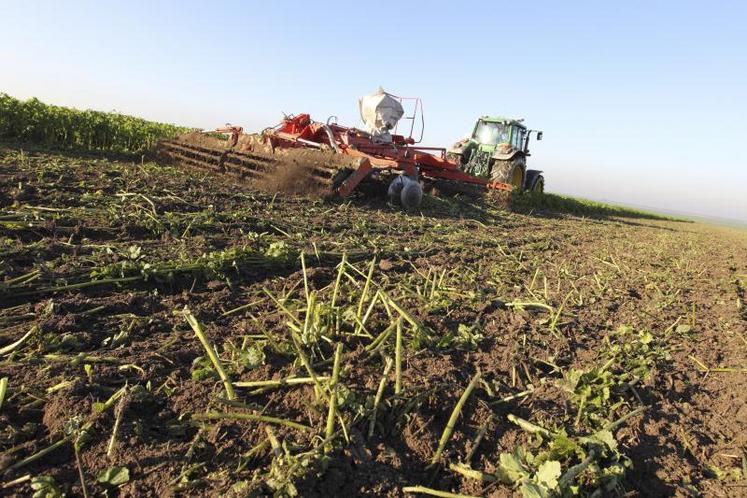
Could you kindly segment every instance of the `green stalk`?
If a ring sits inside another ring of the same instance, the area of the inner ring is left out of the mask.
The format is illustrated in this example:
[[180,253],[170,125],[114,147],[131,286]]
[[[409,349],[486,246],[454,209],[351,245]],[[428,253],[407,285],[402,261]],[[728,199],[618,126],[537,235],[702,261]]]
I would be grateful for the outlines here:
[[630,418],[639,414],[645,411],[647,407],[643,406],[636,409],[621,417],[617,420],[608,424],[603,428],[606,430],[613,431],[624,423]]
[[261,289],[279,308],[289,316],[294,323],[300,326],[301,324],[300,320],[282,303],[268,290],[265,288]]
[[206,351],[207,354],[222,381],[229,400],[233,400],[236,396],[229,378],[225,372],[215,351],[208,341],[203,331],[201,326],[197,320],[186,306],[183,312],[186,319]]
[[116,441],[117,435],[119,431],[124,410],[124,404],[125,398],[121,398],[116,409],[116,416],[114,425],[112,430],[112,434],[107,447],[107,457],[111,459],[113,452]]
[[8,354],[14,351],[23,345],[38,328],[37,326],[33,326],[26,334],[16,341],[0,349],[0,355]]
[[392,323],[369,344],[365,348],[366,352],[370,353],[378,349],[389,337],[396,326],[396,323]]
[[264,299],[261,299],[242,305],[227,311],[221,314],[222,317],[228,316],[239,312],[249,308],[264,301]]
[[558,490],[562,491],[563,490],[572,484],[573,480],[595,461],[597,456],[596,451],[592,449],[586,459],[580,463],[569,468],[558,480]]
[[470,495],[457,494],[438,490],[418,485],[414,486],[403,487],[402,490],[404,493],[423,494],[434,496],[442,498],[477,498],[476,496]]
[[391,358],[387,358],[386,361],[384,371],[377,390],[375,397],[371,418],[369,422],[368,435],[370,439],[373,435],[375,427],[375,422],[379,405],[386,385],[387,377],[391,369],[393,363]]
[[22,297],[27,296],[32,296],[37,294],[54,293],[104,285],[126,283],[143,280],[143,276],[132,276],[134,277],[113,278],[88,281],[75,284],[64,285],[55,287],[34,289],[22,292],[14,293],[14,296]]
[[94,411],[99,413],[107,410],[112,407],[115,401],[123,396],[126,392],[127,386],[125,385],[114,393],[103,403],[99,402],[94,402],[93,407]]
[[537,433],[542,435],[546,437],[551,437],[552,435],[550,431],[538,425],[532,423],[522,418],[516,416],[512,414],[507,415],[508,420],[517,425],[527,432],[534,434]]
[[346,265],[346,260],[347,256],[346,253],[343,253],[341,263],[340,261],[338,272],[336,279],[331,302],[331,307],[334,309],[342,276]]
[[397,320],[396,331],[395,360],[395,394],[399,395],[401,391],[401,376],[402,370],[401,366],[402,356],[402,319],[401,317]]
[[490,405],[504,403],[526,396],[534,392],[534,389],[529,389],[524,391],[511,395],[505,397],[498,400],[493,401],[489,402]]
[[365,313],[360,321],[361,327],[364,327],[378,300],[380,299],[378,291],[374,295]]
[[36,269],[27,274],[16,277],[5,281],[0,283],[8,287],[25,283],[31,280],[37,278],[41,274],[41,270]]
[[441,437],[439,442],[438,447],[431,460],[430,465],[434,465],[439,460],[446,445],[453,432],[458,418],[464,405],[469,397],[471,393],[479,382],[481,375],[480,371],[478,370],[461,396],[453,410]]
[[301,430],[308,431],[312,428],[296,422],[269,416],[250,414],[251,413],[228,412],[209,412],[204,414],[196,414],[192,415],[192,419],[197,420],[220,420],[224,419],[229,420],[248,420],[270,424],[281,425]]
[[9,472],[20,468],[34,462],[38,460],[62,446],[69,441],[71,437],[69,436],[56,442],[32,455],[20,461],[9,467],[6,472]]
[[469,462],[471,461],[487,431],[490,420],[493,417],[490,417],[479,429],[478,433],[475,438],[473,442],[472,446],[464,461]]
[[367,300],[368,293],[371,283],[374,269],[376,258],[372,258],[371,262],[364,287],[361,296],[358,306],[356,315],[360,320],[366,298]]
[[291,327],[291,336],[293,344],[299,357],[309,376],[313,381],[315,385],[315,396],[317,401],[321,395],[326,399],[327,397],[319,381],[318,377],[313,370],[312,366],[303,350],[301,342]]
[[279,457],[282,456],[283,450],[274,433],[274,432],[270,426],[265,426],[265,431],[266,433],[275,457]]
[[419,330],[422,329],[422,325],[408,312],[403,308],[387,294],[382,290],[380,290],[381,295],[384,300],[408,322],[414,327]]
[[567,302],[570,297],[571,293],[569,292],[564,299],[555,314],[551,322],[549,327],[551,333],[557,337],[561,336],[557,329],[557,324],[561,316],[561,314]]
[[449,465],[449,469],[471,479],[477,480],[481,482],[491,482],[496,480],[495,476],[473,469],[466,465],[458,463],[452,463]]
[[309,293],[309,288],[305,260],[305,256],[303,250],[300,255],[302,269],[304,286],[305,296],[308,304],[310,298]]
[[80,447],[79,440],[76,440],[74,444],[73,443],[75,457],[81,485],[83,497],[88,498],[88,493],[82,468],[81,460],[80,455]]
[[308,335],[310,326],[316,314],[316,292],[314,291],[309,295],[307,299],[307,303],[303,328],[302,338],[309,337]]
[[241,472],[248,464],[250,460],[258,456],[265,451],[265,447],[269,445],[269,438],[265,438],[240,457],[239,462],[240,462],[236,469],[236,472]]
[[[310,377],[291,377],[283,379],[277,380],[245,381],[234,382],[232,386],[243,388],[268,388],[288,386],[308,384],[314,384],[314,380]],[[328,380],[329,378],[325,376],[318,376],[316,380]]]
[[0,408],[1,410],[3,404],[7,389],[8,382],[8,378],[7,377],[3,377],[0,381]]
[[[335,417],[337,412],[337,389],[339,378],[340,363],[342,354],[343,347],[342,343],[338,343],[336,347],[334,361],[332,379],[329,385],[330,393],[327,418],[326,422],[325,439],[328,440],[332,437],[334,430]],[[332,444],[325,445],[325,452],[328,452],[332,450]]]
[[532,308],[540,308],[545,310],[551,313],[554,311],[552,307],[544,303],[538,302],[511,302],[503,304],[507,307]]

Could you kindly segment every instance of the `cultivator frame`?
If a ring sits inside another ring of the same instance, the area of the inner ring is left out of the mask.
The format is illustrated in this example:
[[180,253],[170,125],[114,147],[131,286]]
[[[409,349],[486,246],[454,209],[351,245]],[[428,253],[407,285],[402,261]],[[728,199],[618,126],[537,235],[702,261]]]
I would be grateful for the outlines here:
[[446,159],[446,148],[417,146],[412,136],[392,135],[392,143],[379,143],[367,132],[330,122],[324,123],[313,121],[308,113],[294,116],[288,116],[275,127],[266,129],[262,134],[273,149],[298,147],[325,150],[331,149],[340,154],[360,158],[359,167],[334,190],[341,196],[349,195],[361,181],[374,171],[398,170],[413,179],[444,180],[472,184],[495,190],[511,191],[513,187],[508,184],[491,181],[464,173],[457,162]]
[[[230,148],[221,150],[177,140],[171,140],[159,142],[158,154],[170,160],[192,167],[223,174],[242,180],[263,180],[284,166],[282,159],[273,155],[255,152],[241,151]],[[339,170],[317,164],[312,166],[310,173],[321,180],[331,182]]]

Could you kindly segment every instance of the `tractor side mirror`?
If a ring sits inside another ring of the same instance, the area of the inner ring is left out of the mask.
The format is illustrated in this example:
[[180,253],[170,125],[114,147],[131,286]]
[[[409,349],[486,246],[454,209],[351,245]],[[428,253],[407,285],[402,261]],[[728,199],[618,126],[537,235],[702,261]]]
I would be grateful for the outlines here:
[[538,131],[536,137],[536,138],[538,141],[542,140],[543,136],[543,132],[542,131]]

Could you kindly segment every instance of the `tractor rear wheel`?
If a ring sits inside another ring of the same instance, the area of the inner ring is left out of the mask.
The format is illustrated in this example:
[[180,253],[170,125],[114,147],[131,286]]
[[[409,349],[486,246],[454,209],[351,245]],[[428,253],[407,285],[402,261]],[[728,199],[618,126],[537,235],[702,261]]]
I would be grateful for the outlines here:
[[494,159],[491,170],[491,181],[510,184],[515,188],[521,189],[524,185],[525,165],[523,158],[516,158],[518,159],[506,160],[502,160]]
[[455,163],[461,167],[462,165],[462,156],[463,155],[455,153],[449,152],[446,155],[446,159],[451,162]]
[[535,170],[526,170],[524,188],[526,191],[542,193],[544,192],[545,181],[541,171]]
[[531,189],[532,192],[543,193],[544,191],[544,177],[540,175],[535,182]]

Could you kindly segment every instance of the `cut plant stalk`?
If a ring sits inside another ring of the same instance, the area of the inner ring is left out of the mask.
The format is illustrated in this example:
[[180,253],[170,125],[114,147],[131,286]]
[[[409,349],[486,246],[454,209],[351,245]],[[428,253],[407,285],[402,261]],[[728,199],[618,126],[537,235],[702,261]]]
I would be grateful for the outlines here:
[[402,490],[405,493],[419,494],[423,494],[443,498],[478,498],[477,496],[471,495],[458,494],[434,489],[423,486],[417,485],[419,486],[411,486],[403,487]]
[[381,297],[396,311],[408,322],[417,330],[422,330],[423,327],[417,319],[416,319],[408,312],[388,295],[387,293],[380,289]]
[[393,322],[383,331],[370,343],[365,347],[366,352],[373,353],[379,349],[388,339],[396,327],[396,322]]
[[94,402],[93,407],[94,411],[99,413],[103,412],[107,410],[113,406],[116,400],[120,399],[125,393],[127,389],[127,384],[114,393],[104,402]]
[[114,449],[122,418],[124,411],[124,404],[127,397],[122,397],[119,402],[115,410],[115,422],[112,430],[112,434],[110,438],[109,442],[107,446],[107,457],[111,459],[113,454]]
[[264,302],[264,299],[259,299],[243,305],[237,307],[227,311],[221,314],[220,316],[225,317],[243,311],[263,302]]
[[368,437],[372,438],[375,428],[375,423],[379,405],[386,385],[388,375],[391,369],[393,363],[391,358],[387,358],[385,364],[385,368],[376,393],[370,421],[369,420]]
[[558,489],[565,489],[571,485],[576,477],[579,475],[595,461],[597,457],[597,452],[593,449],[591,449],[586,459],[580,463],[571,467],[564,473],[561,476],[558,480]]
[[439,441],[438,447],[431,460],[430,465],[436,464],[440,458],[443,451],[448,441],[452,434],[459,416],[463,407],[471,393],[479,382],[481,375],[479,369],[473,377],[454,408],[445,428]]
[[275,304],[279,308],[287,315],[289,316],[294,323],[298,326],[302,325],[301,321],[297,318],[295,314],[288,310],[286,306],[277,299],[270,291],[263,287],[263,291]]
[[476,480],[482,482],[492,482],[496,480],[495,476],[473,469],[466,465],[458,463],[449,463],[449,469],[466,477],[470,479]]
[[505,397],[498,400],[492,401],[487,404],[491,404],[489,405],[504,403],[517,399],[525,397],[534,392],[534,389],[528,389],[512,395],[510,395]]
[[555,313],[553,317],[549,326],[550,332],[558,338],[562,337],[560,333],[557,329],[557,324],[561,316],[563,310],[568,300],[572,296],[570,291],[565,297],[560,306]]
[[540,434],[546,437],[551,437],[552,433],[548,430],[538,425],[532,423],[522,418],[516,416],[512,414],[507,415],[508,420],[515,424],[527,432],[534,434]]
[[269,438],[265,438],[252,448],[241,456],[239,460],[239,464],[237,465],[236,472],[240,472],[245,469],[248,464],[252,459],[261,455],[269,444]]
[[0,485],[0,489],[7,489],[13,487],[31,480],[32,478],[31,474],[27,474],[15,479],[7,482]]
[[282,456],[283,452],[282,448],[275,435],[274,432],[270,426],[265,426],[265,431],[266,433],[275,457],[279,457]]
[[3,405],[5,396],[7,391],[8,381],[8,377],[3,377],[0,381],[0,409],[1,411]]
[[747,373],[747,368],[739,368],[717,367],[709,367],[702,362],[693,355],[689,355],[689,358],[695,362],[699,367],[700,371],[704,373]]
[[[244,388],[275,388],[287,386],[310,384],[315,384],[314,380],[310,377],[289,377],[284,379],[276,380],[248,381],[241,381],[233,382],[233,387]],[[317,381],[325,381],[330,378],[326,376],[318,376]]]
[[25,344],[32,334],[38,330],[38,326],[33,326],[29,331],[16,341],[10,344],[0,348],[0,355],[5,355],[11,353]]
[[301,345],[301,341],[291,327],[291,331],[290,335],[299,358],[309,376],[314,383],[314,394],[318,402],[321,395],[326,401],[327,395],[324,391],[318,377],[311,366],[309,359],[303,351],[303,346]]
[[222,381],[229,401],[235,399],[235,393],[231,382],[224,370],[215,351],[208,341],[203,331],[201,326],[197,320],[187,307],[185,306],[183,313],[187,321],[200,341],[215,369]]
[[73,444],[75,457],[83,496],[84,498],[88,498],[88,492],[83,471],[82,466],[80,455],[80,434]]
[[341,279],[345,269],[347,261],[347,254],[343,253],[341,261],[338,266],[338,271],[333,292],[331,303],[331,307],[334,309],[336,302],[340,285]]
[[70,441],[71,437],[69,436],[59,440],[47,447],[16,463],[9,467],[8,466],[7,472],[13,471],[25,466],[38,460],[62,446],[69,441]]
[[611,422],[604,427],[604,429],[609,431],[613,431],[624,423],[630,418],[644,412],[648,408],[644,406],[638,408],[619,418],[618,420]]
[[301,251],[300,256],[302,270],[305,296],[308,303],[310,296],[307,273],[305,261],[305,256],[303,251]]
[[469,452],[465,458],[465,462],[469,462],[471,461],[487,431],[488,426],[493,417],[491,416],[488,420],[481,425],[471,447]]
[[363,307],[368,296],[368,291],[371,285],[372,278],[375,265],[376,258],[373,258],[371,261],[364,286],[358,305],[356,316],[360,319],[363,311]]
[[399,395],[401,391],[402,357],[402,319],[401,317],[397,320],[396,329],[395,360],[395,394]]
[[522,302],[516,301],[518,302],[512,302],[504,303],[504,306],[508,307],[525,308],[538,308],[543,309],[551,313],[555,310],[552,307],[544,303],[538,302]]
[[[335,417],[337,413],[337,389],[339,378],[340,365],[343,347],[342,343],[338,343],[336,347],[334,361],[332,380],[329,385],[330,395],[329,400],[325,434],[325,439],[329,441],[334,432]],[[325,452],[330,452],[332,449],[332,444],[330,443],[325,446]]]
[[300,430],[307,431],[311,430],[311,427],[296,422],[274,417],[247,413],[231,412],[210,412],[202,414],[193,414],[191,419],[198,420],[247,420],[285,426]]

